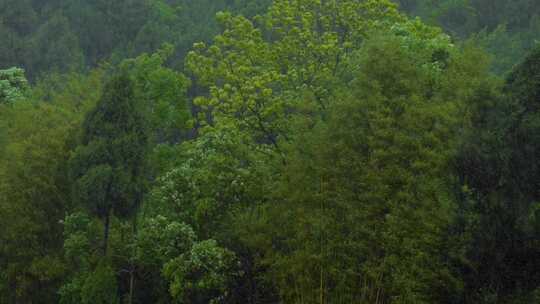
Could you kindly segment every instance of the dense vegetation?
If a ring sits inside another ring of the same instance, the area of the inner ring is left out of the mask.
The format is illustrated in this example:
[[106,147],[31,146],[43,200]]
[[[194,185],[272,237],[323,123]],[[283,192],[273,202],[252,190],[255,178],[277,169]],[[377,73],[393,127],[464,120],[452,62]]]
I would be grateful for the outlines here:
[[74,1],[0,0],[0,304],[25,303],[95,304],[144,303],[372,303],[524,304],[540,302],[540,48],[534,39],[540,38],[540,9],[535,0],[401,0],[156,0]]
[[175,56],[169,58],[173,66],[181,66],[183,58],[194,42],[209,40],[219,30],[214,14],[221,10],[231,10],[250,16],[263,10],[268,4],[269,0],[198,0],[98,0],[92,1],[68,0],[0,0],[0,34],[2,41],[0,48],[0,67],[20,66],[25,68],[28,76],[32,79],[51,71],[62,72],[76,72],[87,71],[89,67],[94,67],[105,60],[117,63],[124,58],[135,56],[144,52],[153,52],[166,42],[175,45]]

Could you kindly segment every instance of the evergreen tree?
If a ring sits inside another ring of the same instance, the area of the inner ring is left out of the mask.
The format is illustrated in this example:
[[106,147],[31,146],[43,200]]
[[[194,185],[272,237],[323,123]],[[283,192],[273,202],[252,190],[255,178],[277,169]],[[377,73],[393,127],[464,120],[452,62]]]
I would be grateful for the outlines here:
[[524,301],[531,301],[534,297],[533,291],[540,287],[540,278],[537,272],[539,266],[540,248],[536,242],[540,236],[538,228],[540,221],[539,207],[540,193],[538,189],[540,146],[540,109],[539,104],[540,80],[540,49],[531,54],[509,75],[503,89],[495,85],[485,85],[477,91],[471,100],[472,124],[466,135],[457,162],[459,173],[466,190],[461,209],[471,238],[467,257],[470,262],[464,268],[464,277],[466,285],[466,303],[477,303],[508,302],[517,297],[524,297]]
[[147,128],[147,122],[140,103],[135,97],[134,93],[133,82],[125,73],[113,77],[105,86],[101,99],[94,109],[87,115],[83,124],[81,143],[71,158],[71,170],[74,183],[74,201],[78,202],[93,214],[104,221],[103,254],[107,253],[110,219],[114,215],[123,218],[133,215],[142,200],[146,185],[146,166],[145,162],[148,149],[149,138]]

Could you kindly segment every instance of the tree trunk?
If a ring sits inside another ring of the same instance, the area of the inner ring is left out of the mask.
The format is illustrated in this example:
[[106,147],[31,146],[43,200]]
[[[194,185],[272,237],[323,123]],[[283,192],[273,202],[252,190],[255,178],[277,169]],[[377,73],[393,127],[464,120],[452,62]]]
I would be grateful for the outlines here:
[[10,285],[11,285],[11,292],[9,292],[11,296],[12,302],[10,303],[16,304],[18,303],[17,292],[16,294],[17,286],[17,282],[13,280]]
[[105,256],[107,255],[108,243],[109,236],[110,218],[110,212],[109,210],[106,214],[104,226],[104,232],[103,251],[103,256]]
[[129,299],[128,303],[131,304],[133,303],[133,299],[134,285],[134,269],[132,268],[130,272],[130,276],[129,293]]
[[[135,264],[131,258],[130,260],[130,265],[131,263],[130,269],[130,273],[129,292],[129,296],[128,303],[131,304],[133,303],[134,285],[135,283],[135,272],[136,268]],[[132,232],[133,236],[136,236],[137,226],[137,216],[135,215],[132,222]],[[132,252],[132,256],[135,256],[135,252]]]
[[322,176],[321,175],[320,184],[321,201],[320,204],[321,211],[320,218],[320,256],[321,260],[320,271],[320,281],[319,302],[320,304],[324,304],[324,248],[323,230],[324,210],[324,181]]

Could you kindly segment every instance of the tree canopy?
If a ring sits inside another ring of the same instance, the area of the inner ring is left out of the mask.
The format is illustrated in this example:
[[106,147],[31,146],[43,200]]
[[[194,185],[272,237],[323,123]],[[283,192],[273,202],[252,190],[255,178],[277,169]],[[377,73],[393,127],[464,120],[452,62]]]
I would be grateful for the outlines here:
[[163,0],[69,1],[0,0],[0,283],[0,304],[22,303],[65,304],[209,303],[512,304],[540,302],[540,189],[540,48],[536,44],[540,12],[533,1],[426,0]]

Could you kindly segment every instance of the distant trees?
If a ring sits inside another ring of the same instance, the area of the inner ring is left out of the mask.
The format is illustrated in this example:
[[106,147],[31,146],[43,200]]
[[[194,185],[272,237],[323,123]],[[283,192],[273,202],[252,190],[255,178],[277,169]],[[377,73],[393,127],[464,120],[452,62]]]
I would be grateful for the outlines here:
[[540,39],[540,10],[535,0],[521,0],[517,1],[507,0],[444,0],[440,1],[418,0],[396,0],[407,12],[421,17],[428,22],[439,25],[448,32],[461,39],[467,39],[471,38],[497,58],[493,63],[492,70],[499,74],[504,74],[510,71],[526,54],[534,49],[536,40]]
[[170,58],[169,64],[173,66],[181,66],[185,55],[189,50],[194,42],[209,40],[220,30],[214,16],[220,10],[231,10],[251,16],[264,11],[270,1],[266,0],[249,1],[201,0],[196,1],[190,0],[167,1],[163,0],[105,1],[24,1],[0,0],[0,33],[4,39],[0,47],[0,69],[12,66],[22,66],[27,70],[29,78],[33,80],[43,73],[54,71],[64,72],[73,71],[83,71],[86,66],[93,67],[104,61],[111,61],[118,63],[127,57],[135,57],[144,52],[154,52],[167,42],[175,46],[176,54]]
[[63,72],[76,71],[81,71],[85,64],[83,50],[80,48],[78,36],[73,31],[68,19],[60,13],[56,13],[47,20],[34,34],[28,43],[29,48],[25,57],[25,62],[31,75],[37,75],[42,71],[59,71]]
[[[33,80],[42,73],[52,70],[62,71],[83,70],[87,66],[94,67],[104,61],[119,62],[126,57],[135,57],[144,52],[154,52],[166,42],[175,46],[175,53],[168,62],[168,66],[183,67],[184,58],[194,43],[202,41],[207,42],[221,29],[214,15],[220,11],[229,11],[249,17],[263,13],[272,1],[268,0],[232,0],[177,0],[173,1],[157,0],[146,1],[142,0],[129,1],[121,0],[110,3],[103,1],[25,1],[1,0],[0,5],[0,34],[5,38],[0,48],[0,67],[21,66],[27,70],[29,78]],[[441,26],[448,32],[460,38],[475,38],[493,54],[499,57],[493,68],[497,73],[505,73],[534,47],[534,41],[540,39],[540,13],[534,0],[511,1],[507,0],[476,0],[472,1],[460,0],[429,1],[423,0],[394,0],[404,11],[422,17],[424,21]],[[62,34],[49,35],[49,31]]]

